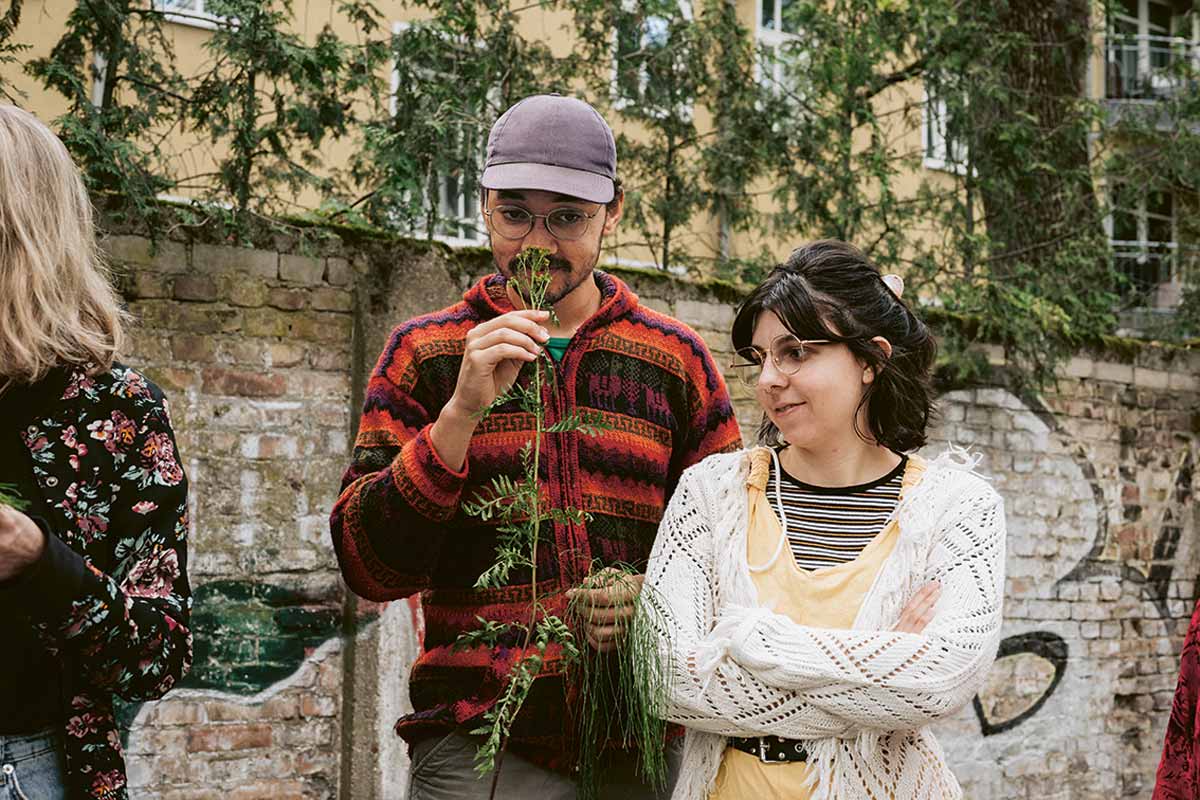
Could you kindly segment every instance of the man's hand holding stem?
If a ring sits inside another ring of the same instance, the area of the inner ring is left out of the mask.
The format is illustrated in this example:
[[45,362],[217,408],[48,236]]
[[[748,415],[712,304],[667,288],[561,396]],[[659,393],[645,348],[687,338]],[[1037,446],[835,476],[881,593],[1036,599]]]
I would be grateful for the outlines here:
[[537,360],[550,336],[544,325],[550,320],[550,311],[516,310],[477,325],[466,335],[464,352],[454,394],[442,409],[430,432],[430,437],[437,453],[450,469],[460,470],[465,462],[471,437],[479,421],[479,414],[513,385],[524,363]]
[[573,610],[583,623],[588,642],[597,652],[608,652],[614,650],[627,631],[635,613],[644,578],[643,574],[630,574],[614,567],[606,567],[588,578],[581,587],[569,590],[567,594]]

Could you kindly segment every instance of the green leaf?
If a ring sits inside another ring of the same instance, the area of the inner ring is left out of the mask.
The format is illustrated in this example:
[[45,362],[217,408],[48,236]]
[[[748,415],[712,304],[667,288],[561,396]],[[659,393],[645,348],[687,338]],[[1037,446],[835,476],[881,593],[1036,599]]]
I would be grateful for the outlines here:
[[28,502],[22,499],[15,485],[7,484],[0,484],[0,506],[8,506],[20,511],[26,510],[29,506]]
[[575,409],[566,414],[558,421],[546,428],[547,432],[577,432],[590,436],[596,436],[604,431],[613,429],[611,425],[607,423],[600,414],[593,412],[587,412]]
[[591,515],[583,510],[571,508],[552,508],[549,512],[550,519],[561,524],[583,524],[591,519]]
[[480,624],[479,628],[459,634],[452,646],[452,651],[459,651],[482,646],[493,647],[497,646],[501,637],[511,632],[514,628],[523,630],[523,626],[487,620],[477,615],[475,620]]

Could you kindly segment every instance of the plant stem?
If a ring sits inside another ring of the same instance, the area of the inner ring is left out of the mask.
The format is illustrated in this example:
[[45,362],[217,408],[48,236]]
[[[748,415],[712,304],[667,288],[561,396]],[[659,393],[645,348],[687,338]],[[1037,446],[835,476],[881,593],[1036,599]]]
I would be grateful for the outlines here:
[[[541,443],[544,430],[544,405],[541,401],[543,381],[542,361],[540,356],[534,363],[534,396],[539,399],[534,411],[535,428],[531,464],[525,477],[533,493],[532,510],[533,515],[530,554],[531,582],[531,615],[520,657],[524,659],[532,640],[537,621],[539,607],[537,589],[537,558],[541,518],[539,476]],[[489,796],[489,800],[495,799],[501,769],[509,738],[505,737],[498,752]],[[532,269],[530,269],[528,280],[529,307],[540,311],[545,293],[536,289]]]
[[[538,602],[537,593],[537,554],[540,530],[540,488],[538,484],[538,477],[540,469],[540,453],[544,424],[544,408],[539,402],[535,415],[535,426],[532,464],[529,477],[532,483],[534,492],[533,508],[534,514],[532,533],[531,558],[531,602],[533,606],[533,616],[525,645],[528,645],[536,620]],[[542,366],[540,357],[535,363],[534,383],[536,395],[540,398],[542,393]]]

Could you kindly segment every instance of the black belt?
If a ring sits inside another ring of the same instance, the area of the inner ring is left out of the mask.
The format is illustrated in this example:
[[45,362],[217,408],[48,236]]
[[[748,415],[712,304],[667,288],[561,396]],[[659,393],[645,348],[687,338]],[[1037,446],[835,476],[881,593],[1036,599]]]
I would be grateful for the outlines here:
[[741,751],[755,756],[765,763],[800,762],[805,762],[809,760],[809,756],[803,740],[788,739],[771,735],[758,737],[728,737],[729,745]]

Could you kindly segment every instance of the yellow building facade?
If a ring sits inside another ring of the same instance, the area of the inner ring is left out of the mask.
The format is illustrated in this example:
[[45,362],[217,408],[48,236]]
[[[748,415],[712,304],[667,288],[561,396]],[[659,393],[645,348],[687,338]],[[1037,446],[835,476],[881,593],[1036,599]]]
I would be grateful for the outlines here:
[[[1117,114],[1122,106],[1153,104],[1177,89],[1165,76],[1174,58],[1200,59],[1200,15],[1187,0],[1119,0],[1107,21],[1098,10],[1097,43],[1088,76],[1089,91]],[[1185,199],[1167,192],[1123,204],[1119,190],[1113,196],[1115,209],[1106,222],[1119,266],[1145,289],[1152,305],[1166,308],[1177,304],[1184,284],[1194,283],[1194,254],[1178,221],[1190,210]],[[895,188],[901,196],[912,196],[924,182],[951,189],[955,143],[946,141],[943,121],[944,105],[927,96],[918,80],[891,87],[878,101],[890,109],[908,108],[909,113],[894,114],[893,142],[919,166],[903,173]],[[678,248],[701,259],[721,257],[746,258],[767,252],[780,259],[798,242],[789,239],[722,230],[720,220],[699,214],[678,235]],[[165,28],[178,70],[185,76],[200,73],[210,57],[203,46],[218,21],[205,8],[206,0],[155,0],[167,14]],[[442,238],[454,245],[484,244],[483,222],[478,212],[478,187],[447,178],[438,187]],[[20,59],[27,60],[47,55],[60,36],[75,0],[26,0],[15,40],[32,46]],[[736,0],[739,17],[765,55],[781,51],[798,32],[787,29],[786,0]],[[176,131],[164,137],[181,198],[194,194],[189,178],[211,172],[217,155],[210,144],[185,131]],[[521,34],[528,40],[544,41],[557,56],[570,53],[573,43],[569,12],[531,5],[521,13]],[[328,23],[342,38],[353,41],[357,35],[352,25],[338,14],[334,0],[294,0],[294,31],[311,42]],[[21,103],[48,122],[68,110],[64,98],[39,86],[33,79],[10,67],[5,81],[26,95]],[[653,249],[641,243],[630,225],[622,227],[609,245],[608,258],[619,263],[663,267]],[[351,138],[326,143],[319,155],[323,163],[337,168],[346,166],[357,143]],[[399,0],[379,0],[377,6],[396,31],[413,21],[413,11]],[[784,80],[779,58],[762,60],[758,79],[767,82]],[[286,199],[285,205],[297,211],[313,207],[319,200],[313,192]],[[695,109],[697,126],[702,129],[707,121],[705,109]],[[690,13],[689,0],[680,0],[683,13]],[[765,198],[771,186],[756,186]],[[932,229],[920,235],[937,236]]]

